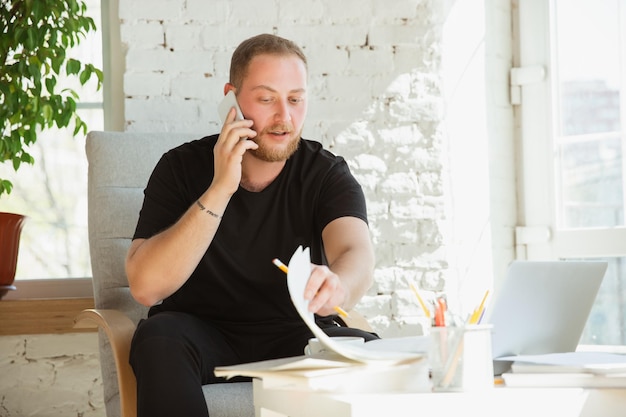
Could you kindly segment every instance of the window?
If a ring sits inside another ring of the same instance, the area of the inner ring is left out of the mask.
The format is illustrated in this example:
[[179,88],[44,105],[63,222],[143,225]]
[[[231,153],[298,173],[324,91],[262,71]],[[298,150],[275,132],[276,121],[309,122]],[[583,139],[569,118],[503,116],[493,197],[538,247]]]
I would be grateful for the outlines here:
[[[569,1],[556,2],[553,13],[554,34],[554,109],[554,144],[557,180],[557,220],[559,228],[580,228],[624,226],[623,164],[626,160],[622,156],[622,145],[624,138],[620,93],[623,83],[620,59],[625,59],[626,55],[620,47],[620,0],[605,0],[596,2]],[[584,21],[595,22],[593,30],[581,31],[579,24]]]
[[[19,296],[20,280],[83,278],[91,276],[87,235],[87,165],[84,149],[85,139],[82,132],[73,138],[71,125],[68,129],[52,129],[41,132],[31,153],[35,159],[35,165],[23,164],[17,174],[8,164],[0,165],[0,175],[14,183],[13,193],[2,199],[2,210],[24,214],[27,218],[21,237],[16,275],[18,291],[6,297]],[[103,90],[97,91],[95,81],[91,80],[84,87],[76,80],[66,79],[58,83],[71,88],[79,93],[78,113],[90,130],[104,130]],[[89,16],[93,18],[99,30],[89,33],[79,46],[68,51],[68,56],[93,64],[99,68],[103,68],[102,49],[101,0],[85,0]]]
[[585,344],[626,344],[626,232],[624,212],[625,198],[626,159],[624,153],[626,142],[626,56],[626,4],[620,0],[519,0],[519,68],[542,66],[547,77],[522,87],[522,101],[517,113],[520,121],[522,154],[521,223],[517,237],[520,250],[517,257],[529,259],[601,259],[609,262],[609,267],[581,341]]

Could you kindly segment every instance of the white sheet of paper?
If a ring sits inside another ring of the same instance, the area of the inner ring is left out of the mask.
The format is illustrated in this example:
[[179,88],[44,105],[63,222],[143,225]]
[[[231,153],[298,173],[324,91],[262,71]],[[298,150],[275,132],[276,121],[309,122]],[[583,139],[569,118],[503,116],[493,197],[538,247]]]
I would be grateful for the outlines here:
[[411,336],[387,338],[380,339],[371,341],[364,345],[364,348],[368,350],[389,351],[415,353],[419,353],[428,354],[431,344],[429,336],[422,335],[420,336]]
[[379,363],[383,362],[392,363],[411,362],[421,360],[423,355],[417,352],[411,352],[376,350],[370,350],[358,345],[341,344],[334,341],[327,335],[322,330],[315,322],[314,318],[314,314],[308,311],[309,301],[304,299],[304,290],[311,272],[311,265],[309,248],[303,249],[300,245],[289,260],[287,281],[291,299],[299,314],[314,334],[326,348],[348,359],[363,363]]
[[345,368],[353,366],[354,362],[344,361],[336,361],[302,355],[297,357],[280,358],[256,362],[227,366],[216,367],[215,372],[216,376],[226,376],[230,377],[242,374],[237,371],[243,371],[249,374],[253,372],[259,374],[271,372],[286,371],[294,371]]
[[626,355],[607,352],[585,351],[570,352],[532,355],[520,355],[497,358],[497,360],[513,361],[528,366],[531,370],[533,365],[540,369],[544,366],[553,367],[553,372],[558,372],[559,367],[573,371],[600,373],[626,373]]

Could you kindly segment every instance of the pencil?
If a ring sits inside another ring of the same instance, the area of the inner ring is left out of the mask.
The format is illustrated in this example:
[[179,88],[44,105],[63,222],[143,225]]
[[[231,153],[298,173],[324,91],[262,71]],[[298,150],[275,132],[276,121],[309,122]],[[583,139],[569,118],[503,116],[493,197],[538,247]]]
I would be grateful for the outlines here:
[[[286,274],[288,274],[288,267],[277,258],[276,258],[272,261],[274,265],[275,265],[282,271]],[[336,312],[343,317],[349,317],[348,313],[340,307],[339,306],[335,306],[333,307]]]
[[277,258],[274,258],[272,262],[282,271],[286,274],[288,273],[288,267]]
[[410,283],[410,286],[418,300],[419,303],[426,317],[430,319],[431,317],[431,313],[429,309],[427,307],[425,303],[419,293],[416,287],[413,283]]
[[483,315],[486,300],[489,294],[489,290],[487,290],[483,297],[479,306],[475,309],[470,318],[469,323],[470,324],[475,324],[479,323]]

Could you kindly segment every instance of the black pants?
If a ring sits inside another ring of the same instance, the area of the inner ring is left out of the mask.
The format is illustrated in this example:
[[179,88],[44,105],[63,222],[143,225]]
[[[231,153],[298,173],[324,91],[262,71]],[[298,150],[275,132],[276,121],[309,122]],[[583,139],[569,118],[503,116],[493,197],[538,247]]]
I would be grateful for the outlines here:
[[[192,417],[207,417],[208,412],[201,386],[212,383],[250,380],[246,378],[234,378],[227,381],[214,375],[214,367],[285,357],[302,355],[309,338],[314,336],[303,322],[276,335],[261,328],[247,326],[244,333],[241,328],[216,327],[192,315],[178,312],[160,312],[139,323],[131,345],[130,362],[137,380],[137,417],[179,416]],[[317,324],[330,336],[363,336],[366,341],[377,339],[377,335],[360,330],[338,326],[329,319],[323,319]]]

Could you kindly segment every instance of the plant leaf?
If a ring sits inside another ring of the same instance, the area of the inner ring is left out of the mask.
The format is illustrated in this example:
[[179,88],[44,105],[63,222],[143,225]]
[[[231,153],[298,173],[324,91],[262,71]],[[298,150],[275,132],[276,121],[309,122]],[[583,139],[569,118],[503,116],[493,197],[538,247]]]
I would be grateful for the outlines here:
[[13,186],[13,185],[9,180],[1,179],[0,180],[0,196],[3,194],[7,194],[7,195],[11,193]]
[[71,58],[67,60],[66,67],[66,71],[68,75],[77,74],[79,73],[81,67],[81,63],[78,60]]

